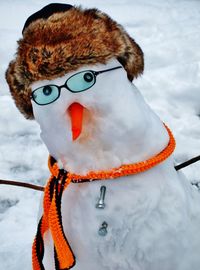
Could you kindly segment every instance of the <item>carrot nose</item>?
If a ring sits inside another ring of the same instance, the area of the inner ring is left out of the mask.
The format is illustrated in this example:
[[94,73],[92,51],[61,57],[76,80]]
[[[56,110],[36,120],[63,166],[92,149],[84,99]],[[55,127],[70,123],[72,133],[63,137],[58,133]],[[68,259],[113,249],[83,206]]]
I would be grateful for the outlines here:
[[81,104],[77,103],[73,103],[69,106],[68,110],[70,115],[71,121],[71,126],[72,136],[73,140],[76,140],[79,136],[80,135],[82,130],[83,116],[83,108],[84,108]]

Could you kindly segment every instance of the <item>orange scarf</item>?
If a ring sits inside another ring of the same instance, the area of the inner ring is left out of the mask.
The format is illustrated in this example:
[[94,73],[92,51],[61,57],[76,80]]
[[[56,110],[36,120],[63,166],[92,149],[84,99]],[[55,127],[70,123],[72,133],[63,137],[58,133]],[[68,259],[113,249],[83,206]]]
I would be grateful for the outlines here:
[[83,176],[67,172],[63,169],[59,169],[58,165],[52,156],[49,159],[49,167],[51,174],[51,176],[45,188],[43,204],[43,215],[38,225],[38,229],[32,247],[32,262],[33,270],[45,270],[42,262],[44,254],[44,233],[48,230],[50,230],[54,244],[54,248],[55,270],[64,270],[71,269],[75,264],[75,257],[71,248],[65,236],[62,223],[61,208],[61,204],[62,194],[64,190],[71,183],[69,182],[78,183],[88,181],[113,179],[120,177],[143,172],[155,166],[165,160],[171,155],[175,148],[175,140],[169,128],[165,125],[167,131],[169,135],[169,142],[166,148],[158,154],[147,160],[133,164],[123,165],[117,168],[107,171],[90,172],[86,175]]

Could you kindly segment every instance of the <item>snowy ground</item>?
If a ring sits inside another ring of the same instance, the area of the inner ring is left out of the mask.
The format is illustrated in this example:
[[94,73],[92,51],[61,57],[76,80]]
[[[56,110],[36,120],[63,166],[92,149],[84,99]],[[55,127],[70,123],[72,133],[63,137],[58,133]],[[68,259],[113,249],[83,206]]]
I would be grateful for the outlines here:
[[[200,154],[200,52],[199,48],[200,42],[200,0],[170,0],[166,1],[158,0],[112,0],[104,1],[98,0],[94,1],[84,0],[84,7],[97,7],[109,14],[126,28],[143,49],[145,56],[145,71],[143,76],[139,79],[135,83],[151,106],[155,110],[162,120],[170,126],[175,136],[177,143],[175,158],[178,163]],[[10,95],[4,78],[4,74],[9,62],[13,57],[16,47],[16,40],[20,38],[23,25],[27,17],[50,2],[45,0],[41,1],[37,0],[1,0],[0,34],[0,57],[1,61],[0,72],[0,178],[7,179],[20,180],[44,185],[48,172],[46,164],[48,154],[39,137],[39,128],[34,121],[25,120],[22,115],[18,112]],[[40,192],[0,185],[0,269],[15,270],[24,269],[23,258],[31,256],[31,243],[36,230],[37,216],[40,198]],[[190,181],[200,181],[200,164],[195,164],[184,171]],[[71,4],[82,4],[78,1],[70,1]]]

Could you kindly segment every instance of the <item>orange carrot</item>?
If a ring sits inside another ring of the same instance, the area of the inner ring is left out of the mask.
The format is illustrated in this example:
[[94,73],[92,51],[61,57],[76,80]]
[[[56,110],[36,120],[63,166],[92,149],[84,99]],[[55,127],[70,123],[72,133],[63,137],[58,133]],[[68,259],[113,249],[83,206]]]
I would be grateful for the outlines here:
[[80,104],[78,103],[74,103],[72,104],[71,104],[68,110],[71,118],[71,126],[72,136],[73,140],[76,140],[80,135],[82,131],[83,115],[83,111],[84,107]]

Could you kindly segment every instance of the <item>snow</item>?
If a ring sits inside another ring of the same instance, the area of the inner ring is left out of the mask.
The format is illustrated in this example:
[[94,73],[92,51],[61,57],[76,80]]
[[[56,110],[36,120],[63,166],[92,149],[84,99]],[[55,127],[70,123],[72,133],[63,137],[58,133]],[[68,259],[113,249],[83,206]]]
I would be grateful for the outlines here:
[[[159,116],[172,130],[178,143],[175,153],[175,160],[179,163],[199,154],[200,144],[199,138],[200,134],[200,96],[199,92],[200,66],[200,53],[199,49],[200,39],[199,29],[200,9],[200,2],[193,0],[165,1],[157,0],[147,1],[116,0],[103,2],[99,0],[95,1],[85,0],[84,7],[97,7],[108,14],[124,26],[141,47],[145,55],[145,73],[135,83],[148,103]],[[39,126],[33,121],[28,121],[18,112],[10,95],[4,77],[5,71],[16,50],[16,42],[20,37],[24,22],[29,15],[43,7],[48,1],[31,0],[27,2],[20,0],[2,0],[1,5],[0,34],[1,38],[0,51],[1,58],[0,75],[1,90],[0,99],[0,161],[1,167],[0,178],[7,179],[20,180],[44,185],[49,173],[46,164],[48,153],[39,136]],[[0,240],[0,263],[1,269],[15,270],[27,268],[27,263],[30,258],[31,245],[36,229],[38,210],[40,199],[40,192],[20,188],[5,186],[0,186],[0,227],[1,231]],[[195,164],[183,171],[191,182],[200,181],[199,170],[199,164]],[[71,1],[71,4],[82,4],[77,1]]]

